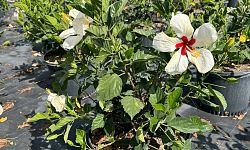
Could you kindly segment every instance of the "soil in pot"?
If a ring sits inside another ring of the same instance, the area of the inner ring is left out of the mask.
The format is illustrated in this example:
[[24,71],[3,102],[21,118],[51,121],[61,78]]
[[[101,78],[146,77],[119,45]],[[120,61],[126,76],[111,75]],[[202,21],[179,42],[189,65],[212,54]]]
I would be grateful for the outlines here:
[[[233,116],[243,114],[245,113],[248,107],[249,102],[250,98],[250,64],[242,64],[240,65],[234,65],[234,67],[230,66],[223,67],[220,71],[210,73],[205,82],[225,87],[225,88],[220,87],[216,86],[213,86],[214,89],[222,93],[224,96],[227,102],[227,107],[225,111],[223,111],[223,109],[220,103],[214,98],[211,99],[211,101],[219,105],[220,105],[219,111],[212,108],[206,107],[206,110],[210,112],[211,113],[223,116]],[[226,80],[229,78],[235,78],[238,80],[234,82],[230,81]]]

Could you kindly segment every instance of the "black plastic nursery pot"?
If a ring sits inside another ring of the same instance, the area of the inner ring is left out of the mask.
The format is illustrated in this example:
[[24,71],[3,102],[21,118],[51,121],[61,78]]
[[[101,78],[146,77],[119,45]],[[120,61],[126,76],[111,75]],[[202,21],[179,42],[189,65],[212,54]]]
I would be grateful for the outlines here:
[[[211,99],[211,101],[220,106],[219,110],[214,110],[216,109],[206,107],[209,112],[217,115],[224,116],[233,116],[243,114],[245,113],[248,107],[250,98],[250,70],[246,71],[238,72],[223,72],[213,73],[215,72],[210,73],[205,82],[210,83],[216,85],[220,85],[218,86],[213,86],[214,89],[222,93],[224,96],[227,102],[227,107],[223,112],[223,109],[219,101],[214,98]],[[239,79],[235,82],[231,82],[225,79],[228,78],[235,78]],[[221,86],[223,87],[218,87]]]

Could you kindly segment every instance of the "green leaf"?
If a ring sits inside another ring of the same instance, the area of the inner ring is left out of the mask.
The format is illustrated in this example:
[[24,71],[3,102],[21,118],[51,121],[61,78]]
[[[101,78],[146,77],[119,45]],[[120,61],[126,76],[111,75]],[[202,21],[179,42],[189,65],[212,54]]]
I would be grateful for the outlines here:
[[48,20],[51,25],[52,25],[57,29],[58,28],[58,24],[57,19],[51,16],[47,15],[45,15],[46,19]]
[[51,114],[45,113],[38,113],[30,119],[29,118],[29,122],[35,122],[41,120],[49,120],[53,118],[60,118],[60,115],[59,115],[55,113]]
[[102,18],[103,22],[107,22],[107,15],[108,9],[110,2],[110,0],[102,0]]
[[76,143],[77,143],[81,145],[81,149],[84,150],[86,149],[86,132],[84,130],[80,129],[76,129],[76,141],[75,139]]
[[124,8],[126,5],[128,1],[129,0],[122,0],[118,1],[110,5],[109,10],[109,11],[111,18],[117,17],[121,15],[123,10],[124,10]]
[[74,121],[75,119],[75,117],[63,117],[65,118],[61,118],[56,124],[52,124],[49,128],[51,133],[52,133],[60,129],[66,125]]
[[115,97],[119,96],[121,92],[122,88],[122,79],[116,74],[111,74],[113,75],[107,74],[109,75],[106,75],[100,79],[99,84],[96,90],[97,90],[97,99],[100,101],[104,101],[113,99]]
[[90,28],[86,29],[88,30],[85,30],[93,34],[98,37],[105,36],[106,35],[108,31],[108,27],[106,26],[99,26],[91,25]]
[[155,94],[150,94],[149,101],[151,105],[153,105],[157,103],[157,95]]
[[173,92],[172,91],[168,97],[167,101],[168,101],[169,110],[170,109],[174,109],[178,107],[179,107],[181,99],[182,93],[182,89],[178,87],[179,88],[176,88]]
[[166,109],[164,105],[162,104],[154,104],[152,105],[154,109],[160,111],[165,112]]
[[136,132],[136,137],[138,141],[145,142],[145,137],[144,139],[143,131],[142,127],[139,127]]
[[151,30],[139,29],[134,29],[133,32],[134,32],[141,35],[148,37],[154,34],[155,33]]
[[209,90],[213,95],[214,96],[219,100],[223,108],[224,111],[227,107],[227,101],[226,101],[224,96],[223,95],[223,94],[216,90],[212,89],[212,88],[209,84],[208,88]]
[[150,126],[149,127],[151,132],[155,132],[157,129],[158,124],[157,126],[158,123],[158,119],[155,117],[151,117],[150,120]]
[[50,135],[45,139],[49,140],[52,140],[56,139],[60,136],[64,134],[62,133],[60,134],[54,134]]
[[99,128],[103,128],[105,124],[104,117],[104,115],[102,114],[97,114],[94,120],[93,120],[91,129],[92,131]]
[[134,54],[133,59],[133,61],[146,61],[147,60],[156,58],[157,57],[149,54],[146,54],[142,51],[138,51]]
[[184,118],[186,117],[177,117],[168,122],[168,124],[169,126],[178,130],[184,133],[188,133],[201,132],[209,132],[213,130],[213,126],[210,124],[206,122],[203,122],[200,118],[196,117]]
[[192,142],[191,144],[191,139],[187,139],[189,140],[186,140],[183,146],[182,150],[191,150],[191,146]]
[[77,116],[77,114],[74,109],[72,103],[71,99],[67,96],[66,99],[66,106],[65,104],[66,108],[66,109],[70,115],[75,116]]
[[67,140],[67,144],[70,146],[75,147],[81,147],[76,145],[70,140]]
[[22,3],[23,2],[15,2],[14,6],[19,8],[27,13],[29,12],[29,9],[27,5]]
[[2,45],[3,46],[10,46],[11,45],[11,41],[7,40],[8,41],[4,41]]
[[227,81],[231,83],[234,83],[238,82],[238,79],[233,77],[228,77],[230,78],[226,78]]
[[131,32],[128,31],[125,38],[126,38],[126,40],[131,42],[132,40],[133,42],[134,36]]
[[155,94],[150,94],[149,101],[152,106],[155,110],[157,110],[165,112],[166,109],[164,105],[162,104],[157,104],[157,95]]
[[72,126],[71,124],[68,124],[66,130],[64,134],[64,142],[67,143],[70,130]]
[[250,49],[245,49],[247,50],[242,50],[243,55],[248,59],[250,59]]
[[113,29],[112,32],[113,37],[117,37],[124,27],[124,23],[122,22],[117,24],[116,25]]
[[144,103],[140,101],[140,99],[130,96],[125,96],[121,101],[121,103],[123,106],[125,112],[128,113],[131,118],[131,120],[133,119],[135,115],[139,113],[144,107]]

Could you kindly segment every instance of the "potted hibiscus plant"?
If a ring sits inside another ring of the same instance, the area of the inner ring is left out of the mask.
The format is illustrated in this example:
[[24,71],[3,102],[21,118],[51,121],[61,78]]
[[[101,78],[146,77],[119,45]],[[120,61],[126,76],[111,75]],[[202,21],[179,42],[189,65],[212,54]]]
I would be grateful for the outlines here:
[[59,37],[59,33],[64,30],[68,28],[72,23],[72,19],[70,15],[64,12],[68,12],[68,7],[70,7],[65,0],[59,1],[41,0],[43,1],[37,0],[27,0],[23,1],[18,1],[13,4],[18,10],[18,18],[16,21],[23,29],[25,38],[33,44],[33,50],[39,52],[44,55],[43,58],[49,69],[49,70],[53,71],[58,70],[59,62],[64,61],[66,52],[60,45],[62,44],[63,40]]
[[[226,8],[226,7],[222,9],[225,18],[221,20],[212,20],[211,22],[215,23],[217,28],[219,31],[219,37],[215,44],[210,48],[215,59],[215,66],[210,73],[203,77],[202,78],[200,74],[201,79],[199,85],[201,85],[200,92],[196,93],[198,95],[198,99],[202,99],[206,104],[210,104],[205,106],[201,103],[196,103],[197,107],[202,107],[202,109],[218,115],[229,116],[239,115],[245,113],[247,109],[250,95],[249,94],[249,69],[250,71],[249,62],[250,55],[249,44],[249,26],[247,25],[249,22],[249,2],[244,0],[239,2],[239,7],[233,9],[231,8]],[[214,97],[211,97],[211,93],[206,93],[211,90],[213,94],[214,92]],[[216,14],[211,17],[216,19]],[[220,102],[216,101],[220,98]]]
[[[249,22],[250,14],[249,5],[241,3],[240,7],[235,10],[230,11],[231,21],[227,25],[228,29],[227,34],[221,37],[216,44],[212,52],[216,59],[216,64],[214,69],[212,73],[208,77],[205,81],[213,84],[220,85],[214,87],[223,94],[228,104],[227,109],[223,110],[221,106],[218,112],[222,115],[233,115],[231,116],[242,114],[246,112],[248,106],[250,94],[249,95],[250,87],[250,53],[250,45],[249,41],[250,33],[250,27],[246,26],[240,27],[243,24]],[[237,23],[241,21],[240,25]],[[236,10],[239,9],[240,11]]]
[[[170,22],[171,26],[180,38],[170,38],[162,33],[154,38],[154,48],[147,47],[146,50],[142,43],[141,36],[146,35],[144,32],[140,34],[134,30],[143,25],[142,21],[132,25],[126,21],[126,17],[123,13],[131,3],[126,0],[115,1],[105,0],[97,1],[86,1],[81,5],[75,5],[78,10],[74,9],[75,16],[81,15],[78,22],[80,32],[72,32],[72,28],[61,33],[70,36],[77,34],[78,37],[71,37],[72,40],[66,38],[64,46],[69,49],[68,53],[70,54],[66,61],[69,67],[67,74],[62,78],[72,78],[78,76],[77,78],[81,79],[79,93],[81,95],[92,86],[94,92],[80,98],[65,96],[61,90],[56,93],[49,92],[47,112],[37,114],[30,119],[31,122],[37,121],[45,119],[51,122],[46,135],[48,140],[52,140],[62,136],[65,142],[71,146],[82,149],[183,149],[191,149],[191,145],[190,134],[196,132],[208,132],[213,129],[210,123],[197,117],[192,116],[188,117],[182,117],[176,114],[176,110],[180,107],[184,99],[183,94],[183,86],[189,83],[191,78],[188,72],[183,73],[187,68],[188,59],[186,55],[191,55],[193,59],[191,61],[197,65],[196,61],[204,60],[207,53],[209,60],[211,57],[210,52],[204,49],[196,50],[192,48],[195,43],[191,33],[193,29],[187,16],[183,14],[178,14],[173,16]],[[177,56],[173,56],[169,63],[170,55],[159,53],[159,51],[174,51],[176,44],[180,51],[176,53],[183,58],[182,64],[178,65]],[[200,66],[200,71],[204,73],[210,70],[213,66],[205,61],[205,67]],[[202,27],[209,27],[209,31],[216,32],[211,24],[206,24]],[[161,42],[168,42],[165,50]],[[211,37],[212,42],[216,41],[216,37]],[[85,22],[93,22],[86,26]],[[202,37],[203,32],[197,34]],[[164,69],[167,62],[169,62],[165,70]],[[163,37],[165,39],[159,39],[159,36]],[[171,46],[172,42],[177,42]]]

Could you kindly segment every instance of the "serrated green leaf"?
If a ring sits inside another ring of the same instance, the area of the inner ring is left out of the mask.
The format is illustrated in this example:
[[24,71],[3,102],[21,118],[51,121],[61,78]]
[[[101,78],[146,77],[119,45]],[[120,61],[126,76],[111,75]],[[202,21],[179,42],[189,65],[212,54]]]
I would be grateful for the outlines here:
[[105,124],[104,117],[104,115],[102,114],[97,114],[94,120],[93,120],[91,129],[92,131],[99,128],[103,128]]
[[213,130],[213,126],[210,124],[206,122],[203,122],[200,118],[196,117],[184,118],[186,117],[177,117],[168,122],[168,124],[169,126],[178,130],[184,133],[188,133],[201,132],[209,132]]
[[155,33],[151,30],[139,29],[134,29],[133,32],[134,32],[141,35],[148,37],[154,34]]
[[105,101],[113,99],[115,97],[119,96],[121,92],[122,88],[122,79],[116,74],[111,74],[113,75],[107,74],[109,75],[106,75],[100,79],[98,86],[96,90],[97,90],[97,99],[100,101]]
[[170,94],[167,99],[168,103],[169,109],[174,109],[178,107],[179,107],[181,99],[180,99],[182,95],[182,89],[178,87],[179,88],[177,88],[172,92]]
[[140,101],[140,99],[130,96],[126,96],[122,98],[121,103],[123,106],[125,112],[128,113],[131,118],[131,120],[133,119],[135,115],[139,113],[144,107],[144,103]]
[[117,17],[121,15],[123,10],[124,10],[124,8],[126,5],[128,1],[129,0],[122,0],[118,1],[114,3],[109,6],[109,11],[111,18]]
[[142,51],[138,51],[134,54],[133,59],[133,61],[146,61],[147,60],[156,58],[157,57],[149,54],[146,54]]
[[93,34],[98,37],[100,37],[106,35],[108,31],[108,27],[106,26],[100,26],[102,27],[93,25],[91,27],[86,30],[87,31]]

